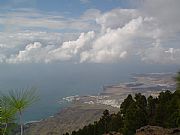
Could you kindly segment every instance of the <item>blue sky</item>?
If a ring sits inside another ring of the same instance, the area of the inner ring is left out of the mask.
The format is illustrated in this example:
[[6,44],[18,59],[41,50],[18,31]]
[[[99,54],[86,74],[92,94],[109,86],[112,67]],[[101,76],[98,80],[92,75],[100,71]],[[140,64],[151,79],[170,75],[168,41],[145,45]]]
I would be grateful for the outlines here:
[[32,8],[44,11],[57,12],[69,12],[76,15],[81,14],[86,10],[89,9],[94,8],[99,9],[103,11],[107,11],[114,8],[118,7],[125,8],[131,8],[135,6],[135,4],[131,2],[133,1],[131,0],[30,0],[0,0],[1,7],[18,8]]

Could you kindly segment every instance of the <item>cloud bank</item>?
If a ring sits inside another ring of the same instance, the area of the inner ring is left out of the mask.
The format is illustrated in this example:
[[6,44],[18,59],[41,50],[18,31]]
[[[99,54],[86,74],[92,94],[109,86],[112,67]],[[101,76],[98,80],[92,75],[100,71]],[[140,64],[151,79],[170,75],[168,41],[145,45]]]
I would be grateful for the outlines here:
[[[131,59],[135,57],[146,63],[175,64],[180,64],[180,48],[179,43],[180,39],[179,37],[180,29],[179,0],[152,0],[150,1],[146,0],[139,9],[114,9],[108,12],[104,13],[96,9],[91,9],[87,11],[81,16],[78,18],[70,19],[66,19],[62,16],[45,16],[35,13],[36,18],[29,17],[25,14],[21,14],[15,15],[11,18],[4,18],[0,19],[0,23],[3,24],[7,21],[10,26],[15,25],[19,28],[20,26],[32,28],[32,31],[20,32],[16,34],[7,31],[0,34],[1,41],[0,42],[0,63],[47,63],[65,61],[69,61],[77,63],[87,62],[90,63],[115,63]],[[54,29],[58,28],[62,31],[62,29],[76,29],[76,31],[68,33],[67,32],[40,32],[34,31],[34,29],[42,26],[50,29]],[[26,22],[21,25],[22,22]]]

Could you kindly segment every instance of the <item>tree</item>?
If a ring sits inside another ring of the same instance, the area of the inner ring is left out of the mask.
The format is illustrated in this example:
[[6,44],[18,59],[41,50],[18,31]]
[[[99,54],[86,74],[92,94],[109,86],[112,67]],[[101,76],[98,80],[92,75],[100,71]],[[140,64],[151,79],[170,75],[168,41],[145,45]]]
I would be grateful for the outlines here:
[[143,119],[142,123],[143,121],[144,123],[142,124],[147,124],[148,119],[147,121],[148,117],[147,110],[147,101],[145,96],[140,94],[140,93],[136,94],[135,93],[135,98],[136,102],[135,100],[137,108],[141,111],[143,116],[144,116]]
[[168,125],[166,126],[171,127],[180,127],[180,72],[178,72],[175,78],[176,82],[176,91],[172,94],[172,98],[169,104],[168,109],[169,112]]
[[124,126],[122,131],[124,135],[133,135],[135,133],[136,125],[135,118],[136,120],[136,112],[135,114],[137,107],[136,109],[136,104],[134,103],[130,105],[126,112],[124,119]]
[[124,116],[126,113],[126,112],[130,105],[134,103],[135,102],[132,97],[133,96],[129,94],[127,97],[122,103],[120,107],[120,111],[123,116],[124,118]]
[[21,128],[21,135],[23,135],[23,121],[22,114],[24,110],[36,101],[38,100],[38,96],[36,96],[36,89],[32,88],[30,89],[25,89],[17,90],[13,90],[9,91],[8,96],[6,96],[6,99],[8,103],[12,108],[16,109],[16,110],[18,113],[20,126]]
[[171,92],[169,91],[164,91],[166,92],[161,92],[158,97],[158,102],[155,116],[156,124],[156,125],[164,127],[168,127],[166,126],[167,124],[167,119],[168,119],[170,112],[169,114],[170,110],[169,105],[172,99],[172,97],[173,97]]
[[145,96],[143,95],[140,94],[142,93],[137,93],[139,94],[135,94],[136,105],[141,108],[141,109],[145,111],[147,106],[147,101]]
[[3,134],[3,125],[2,118],[3,120],[2,115],[2,106],[0,106],[0,134]]
[[105,133],[106,133],[110,132],[108,130],[108,126],[110,119],[110,114],[108,110],[105,110],[103,113],[102,119],[104,124]]
[[178,97],[175,97],[175,94],[173,99],[172,97],[172,99],[169,103],[167,107],[168,112],[167,113],[167,117],[166,115],[167,119],[165,125],[166,127],[171,128],[180,127],[180,110],[178,101],[180,100],[180,97],[176,98]]
[[69,135],[69,133],[67,132],[64,134],[62,135]]
[[124,135],[133,135],[135,133],[136,129],[137,129],[143,126],[147,125],[148,120],[147,119],[147,113],[146,109],[147,105],[146,97],[140,94],[136,94],[135,97],[135,101],[131,103],[129,107],[127,109],[124,115],[124,126],[123,131]]
[[176,82],[176,87],[177,85],[176,91],[180,91],[180,72],[178,72],[175,78]]
[[148,104],[147,105],[148,119],[149,117],[148,124],[150,125],[154,125],[155,124],[155,120],[154,116],[156,112],[157,100],[157,98],[153,98],[152,96],[149,96],[147,100]]
[[78,132],[74,131],[73,130],[72,135],[76,135],[76,133]]
[[15,116],[16,110],[10,106],[9,105],[7,102],[7,98],[6,96],[2,94],[0,98],[0,121],[1,125],[0,125],[1,127],[1,131],[0,131],[2,135],[3,135],[7,134],[8,130],[8,123],[11,123],[15,118]]
[[94,131],[93,135],[98,135],[98,122],[96,120],[94,123]]
[[121,130],[123,126],[123,121],[122,117],[120,113],[116,113],[118,114],[111,114],[111,118],[109,124],[109,131],[116,131],[117,132]]

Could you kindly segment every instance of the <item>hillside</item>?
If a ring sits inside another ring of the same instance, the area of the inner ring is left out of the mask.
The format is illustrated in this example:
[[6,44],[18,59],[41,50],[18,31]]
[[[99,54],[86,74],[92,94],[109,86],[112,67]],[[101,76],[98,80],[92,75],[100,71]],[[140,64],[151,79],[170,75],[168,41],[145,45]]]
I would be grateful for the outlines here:
[[[25,134],[26,135],[62,135],[62,134],[67,132],[71,132],[74,130],[76,130],[84,127],[84,126],[94,122],[94,121],[99,120],[100,116],[101,117],[104,110],[104,109],[108,107],[104,105],[95,106],[95,105],[87,107],[79,104],[73,105],[73,106],[66,108],[62,110],[58,113],[52,117],[42,120],[40,122],[28,124],[26,125]],[[115,108],[109,106],[108,109],[111,110],[113,111],[111,112],[117,112],[118,110],[119,109]]]

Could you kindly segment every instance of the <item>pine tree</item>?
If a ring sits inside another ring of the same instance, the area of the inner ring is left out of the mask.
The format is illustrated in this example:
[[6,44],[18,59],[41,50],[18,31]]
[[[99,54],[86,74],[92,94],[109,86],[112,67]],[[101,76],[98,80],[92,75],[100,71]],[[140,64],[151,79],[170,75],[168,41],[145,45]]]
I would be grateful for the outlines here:
[[155,118],[154,118],[156,111],[157,102],[157,98],[153,98],[152,96],[149,96],[147,100],[148,104],[147,106],[148,118],[148,124],[151,125],[155,125]]
[[122,103],[120,107],[120,111],[123,116],[126,114],[127,110],[131,104],[133,104],[135,102],[132,97],[133,96],[129,94],[127,97]]
[[22,114],[24,110],[25,109],[35,102],[36,101],[38,100],[38,96],[36,94],[36,89],[32,88],[30,89],[25,89],[17,90],[13,90],[9,91],[8,95],[6,97],[7,103],[8,103],[10,107],[14,108],[18,113],[19,118],[19,122],[21,129],[20,128],[21,132],[21,135],[23,135],[23,119]]
[[169,109],[169,104],[171,101],[172,97],[172,93],[169,91],[164,91],[166,92],[161,92],[158,97],[158,103],[156,113],[155,115],[156,125],[164,127],[167,127],[167,120],[169,116],[168,117]]
[[110,118],[111,118],[110,122],[109,123],[109,131],[116,131],[116,132],[121,130],[123,126],[123,121],[122,117],[120,113],[116,113],[118,114],[112,114]]
[[107,133],[109,132],[108,127],[108,125],[110,121],[110,114],[108,110],[105,110],[103,113],[102,120],[104,124],[104,128],[106,134]]

